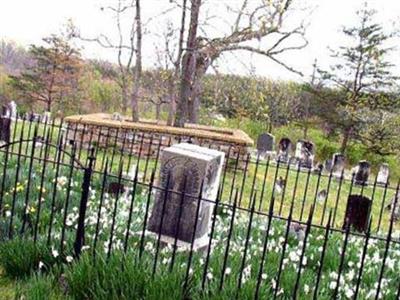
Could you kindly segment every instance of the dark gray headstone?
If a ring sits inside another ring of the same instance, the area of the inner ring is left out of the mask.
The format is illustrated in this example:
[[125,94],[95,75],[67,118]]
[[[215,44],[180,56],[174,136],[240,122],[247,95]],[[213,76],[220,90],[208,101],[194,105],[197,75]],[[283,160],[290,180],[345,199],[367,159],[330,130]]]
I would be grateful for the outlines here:
[[[199,202],[199,196],[201,192],[202,199],[207,199],[213,201],[216,199],[221,172],[224,159],[224,153],[219,151],[191,144],[177,144],[163,150],[160,159],[161,163],[159,185],[161,188],[156,194],[155,201],[149,221],[147,229],[151,232],[161,234],[162,241],[166,243],[174,243],[176,238],[180,243],[177,245],[187,246],[188,243],[194,243],[194,248],[200,248],[206,246],[209,240],[207,237],[210,226],[213,204],[212,202],[201,200],[198,217],[197,214],[197,209]],[[166,189],[175,191],[175,193],[170,192],[166,193]],[[196,221],[197,216],[197,225],[195,227]],[[201,187],[204,189],[200,192]]]
[[354,183],[358,185],[366,185],[368,184],[368,180],[370,173],[370,163],[364,160],[362,161],[360,161],[358,165],[355,169],[354,179]]
[[10,142],[11,130],[11,121],[9,109],[5,106],[3,106],[2,109],[2,114],[0,118],[0,141],[5,141],[3,142],[9,143]]
[[278,147],[279,147],[277,156],[277,160],[281,162],[287,163],[289,161],[290,153],[292,150],[292,143],[290,139],[286,138],[282,138],[279,143]]
[[348,199],[345,216],[343,227],[344,229],[350,226],[356,230],[360,232],[365,232],[368,227],[368,223],[371,209],[372,201],[368,198],[364,196],[358,195],[349,195]]
[[305,140],[299,140],[296,145],[296,151],[295,156],[298,160],[300,167],[307,168],[311,169],[313,165],[315,150],[314,144],[312,142]]
[[325,159],[324,167],[325,171],[329,173],[332,171],[333,164],[333,160],[331,159],[327,159],[326,161]]
[[125,186],[123,184],[116,182],[110,182],[108,185],[107,189],[107,193],[114,195],[119,195],[123,193],[125,189]]
[[258,154],[263,155],[267,152],[275,150],[274,149],[275,137],[272,135],[268,133],[264,133],[260,135],[257,140],[257,150]]
[[388,211],[389,209],[392,217],[393,215],[394,220],[396,221],[400,220],[400,198],[398,193],[396,193],[395,197],[394,195],[390,203],[387,207]]
[[340,177],[341,177],[345,167],[345,157],[343,154],[339,153],[335,153],[332,157],[332,175],[339,178]]
[[387,163],[383,163],[380,167],[377,177],[377,184],[385,185],[389,183],[389,177],[390,173],[389,166]]

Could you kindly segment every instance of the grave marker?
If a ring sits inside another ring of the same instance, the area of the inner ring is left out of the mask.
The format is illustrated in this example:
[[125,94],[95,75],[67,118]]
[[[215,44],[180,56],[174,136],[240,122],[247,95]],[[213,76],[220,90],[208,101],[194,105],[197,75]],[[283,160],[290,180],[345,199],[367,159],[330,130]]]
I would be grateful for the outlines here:
[[368,224],[372,203],[370,199],[364,196],[358,195],[349,195],[348,199],[345,216],[343,227],[344,230],[349,226],[353,227],[356,230],[360,232],[364,232],[368,229]]
[[3,142],[8,143],[10,142],[11,130],[11,121],[10,114],[9,110],[7,106],[3,106],[2,109],[2,114],[0,118],[0,141],[5,141]]
[[[221,173],[224,160],[224,153],[219,151],[191,144],[184,143],[177,144],[163,150],[160,159],[161,164],[159,184],[160,188],[156,194],[155,200],[147,230],[156,234],[161,234],[161,241],[165,243],[173,244],[177,238],[177,245],[183,247],[187,247],[193,243],[193,249],[198,249],[207,246],[209,241],[208,234],[210,226],[214,203],[204,199],[214,201],[216,200]],[[199,201],[199,194],[203,198]],[[200,207],[197,215],[198,204]]]
[[300,165],[300,167],[307,168],[311,169],[313,165],[315,148],[313,143],[309,141],[305,140],[299,140],[296,145],[296,151],[295,156],[298,160],[298,162]]
[[339,153],[335,153],[332,157],[332,167],[331,172],[332,170],[332,176],[339,178],[341,177],[345,167],[345,157],[343,154]]
[[281,162],[287,163],[289,160],[290,153],[292,149],[292,143],[290,139],[286,138],[282,138],[279,143],[279,147],[278,151],[277,160]]
[[389,173],[390,175],[389,167],[387,163],[383,163],[380,167],[377,177],[377,184],[385,185],[388,184],[389,180]]
[[260,156],[264,156],[266,153],[274,150],[275,137],[272,135],[268,133],[264,133],[260,135],[257,140],[257,151]]
[[355,169],[354,180],[356,185],[367,185],[368,183],[368,179],[370,172],[370,163],[364,160],[361,160],[358,165]]
[[396,221],[400,220],[400,198],[398,192],[396,192],[396,195],[392,198],[391,202],[387,207],[388,211],[389,209],[392,217],[393,215],[394,221]]

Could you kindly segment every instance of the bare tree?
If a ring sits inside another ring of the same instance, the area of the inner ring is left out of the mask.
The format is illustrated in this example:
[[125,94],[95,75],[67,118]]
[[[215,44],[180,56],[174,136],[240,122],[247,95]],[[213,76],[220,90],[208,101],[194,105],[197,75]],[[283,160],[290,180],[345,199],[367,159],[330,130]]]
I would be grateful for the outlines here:
[[168,104],[168,112],[167,125],[172,126],[174,122],[176,111],[176,101],[179,96],[179,87],[182,62],[183,47],[185,34],[187,6],[187,0],[174,0],[174,6],[173,10],[178,7],[181,11],[180,26],[174,26],[174,22],[170,19],[167,19],[164,29],[161,33],[157,33],[158,38],[163,41],[162,46],[158,43],[155,43],[157,61],[156,62],[156,66],[162,78],[157,81],[157,87],[154,87],[157,95],[155,100],[149,101],[156,105],[156,109],[159,109],[161,104]]
[[[279,55],[288,51],[302,49],[308,44],[304,36],[305,27],[302,23],[289,30],[285,30],[284,21],[292,7],[293,0],[275,0],[267,1],[259,0],[255,6],[256,1],[243,0],[241,6],[238,10],[230,9],[236,13],[235,21],[229,33],[221,37],[211,38],[197,36],[197,29],[199,25],[200,0],[192,0],[191,15],[187,45],[182,61],[181,90],[178,105],[175,126],[183,126],[186,121],[194,123],[198,122],[198,113],[200,105],[201,79],[212,64],[226,52],[239,51],[246,51],[263,56],[291,71],[301,74],[280,59]],[[256,47],[255,43],[268,37],[269,43],[268,47]]]
[[[100,8],[103,11],[111,11],[115,16],[118,39],[114,42],[111,38],[104,34],[100,34],[99,36],[93,38],[83,37],[77,28],[71,24],[70,29],[70,34],[74,37],[87,42],[94,42],[103,48],[116,51],[119,73],[118,80],[118,84],[121,90],[122,106],[121,108],[123,113],[127,112],[130,97],[129,86],[132,79],[132,67],[134,62],[135,54],[136,52],[136,66],[133,74],[135,79],[133,92],[135,92],[136,81],[138,74],[141,74],[141,50],[136,48],[141,45],[141,31],[140,8],[140,0],[129,0],[130,2],[126,4],[124,0],[117,0],[117,6],[108,6]],[[124,37],[124,29],[121,22],[122,16],[127,13],[134,13],[130,27],[129,40],[128,43]],[[131,100],[132,110],[138,109]],[[136,47],[135,44],[135,36],[136,38]],[[137,114],[136,111],[132,114]]]

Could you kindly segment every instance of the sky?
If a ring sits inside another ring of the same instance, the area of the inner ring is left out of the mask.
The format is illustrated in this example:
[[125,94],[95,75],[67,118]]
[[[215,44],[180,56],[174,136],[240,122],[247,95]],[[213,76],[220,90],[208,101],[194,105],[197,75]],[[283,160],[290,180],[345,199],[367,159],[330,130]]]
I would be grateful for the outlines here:
[[[264,76],[274,79],[308,81],[312,71],[312,66],[315,59],[321,67],[326,68],[332,63],[329,48],[335,48],[345,42],[339,30],[345,25],[352,25],[356,21],[355,12],[365,4],[365,0],[296,0],[303,10],[295,11],[287,21],[288,27],[296,25],[300,20],[304,20],[308,25],[305,38],[310,42],[306,48],[298,51],[283,54],[280,58],[287,64],[303,73],[303,78],[288,71],[264,57],[240,52],[225,55],[217,61],[218,72],[248,75],[251,71],[260,76]],[[102,33],[113,39],[117,38],[116,31],[115,19],[111,13],[100,9],[117,2],[115,0],[0,0],[0,38],[10,39],[24,46],[34,43],[40,43],[42,38],[50,34],[59,32],[62,27],[70,18],[79,29],[83,36],[92,38]],[[148,67],[158,66],[158,60],[155,54],[157,47],[164,45],[161,36],[165,31],[167,20],[179,24],[179,11],[172,11],[165,15],[161,13],[172,6],[168,0],[142,0],[142,11],[143,19],[147,23],[143,43],[144,65]],[[202,13],[203,18],[209,17],[208,33],[214,37],[223,35],[232,22],[224,4],[235,5],[240,5],[242,0],[208,0]],[[377,10],[377,21],[382,23],[385,28],[393,29],[393,22],[400,23],[400,0],[367,0],[368,6]],[[85,57],[106,59],[116,63],[116,55],[114,51],[104,49],[93,43],[84,43],[82,52]],[[399,50],[397,48],[391,60],[396,64],[395,71],[400,76]],[[122,23],[124,32],[129,32],[128,28],[130,16],[126,16]]]

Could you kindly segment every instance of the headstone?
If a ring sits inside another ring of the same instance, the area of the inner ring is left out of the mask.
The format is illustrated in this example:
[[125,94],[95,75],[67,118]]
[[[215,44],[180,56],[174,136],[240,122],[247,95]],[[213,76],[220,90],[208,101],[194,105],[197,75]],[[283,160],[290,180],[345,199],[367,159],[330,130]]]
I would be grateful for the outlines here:
[[305,226],[297,222],[292,222],[290,225],[289,229],[289,233],[290,233],[295,236],[300,241],[304,241],[306,228],[305,227]]
[[298,160],[300,167],[311,169],[313,165],[315,148],[313,143],[309,141],[305,140],[299,140],[296,145],[296,149],[295,156]]
[[343,230],[349,226],[360,232],[365,232],[368,227],[368,222],[372,205],[372,201],[368,198],[364,196],[358,195],[349,195],[348,199],[345,216],[343,227]]
[[6,143],[9,143],[10,142],[11,130],[11,123],[10,112],[8,108],[9,107],[3,106],[2,109],[2,114],[0,118],[0,141],[2,141]]
[[383,163],[380,167],[377,177],[377,184],[385,185],[389,183],[389,176],[390,172],[389,170],[389,166],[387,163]]
[[122,194],[124,192],[125,188],[126,187],[122,184],[117,182],[110,182],[107,188],[107,193],[114,195]]
[[339,178],[342,176],[345,166],[345,157],[343,154],[339,153],[334,153],[332,159],[332,166],[331,173],[332,171],[332,176]]
[[325,171],[329,173],[331,173],[333,165],[333,159],[327,159],[326,161],[325,159],[324,167]]
[[10,114],[10,118],[14,120],[17,118],[17,103],[16,105],[15,101],[11,101],[8,106],[9,106]]
[[257,149],[258,155],[263,156],[268,152],[273,151],[274,149],[275,137],[272,135],[268,133],[263,133],[258,137],[257,144]]
[[286,183],[285,178],[284,180],[281,176],[276,180],[275,187],[275,192],[278,194],[280,194],[283,190],[285,187]]
[[364,160],[363,160],[359,162],[358,166],[356,166],[354,174],[354,183],[358,185],[367,185],[368,183],[368,179],[370,172],[370,163]]
[[[161,241],[165,243],[172,244],[176,241],[178,246],[187,247],[193,243],[193,249],[198,249],[207,246],[209,241],[208,234],[210,227],[213,208],[217,195],[222,168],[224,161],[224,153],[219,151],[192,144],[182,143],[163,149],[160,159],[161,164],[160,171],[159,188],[155,197],[155,201],[147,228],[150,232],[161,235]],[[202,200],[198,201],[201,193]]]
[[41,117],[42,123],[49,123],[51,119],[51,112],[47,111],[45,113],[44,111],[42,118]]
[[398,193],[396,191],[396,195],[392,198],[391,202],[387,207],[388,211],[389,209],[392,217],[393,215],[394,220],[396,221],[400,220],[400,198]]
[[325,202],[325,201],[327,198],[327,190],[323,189],[324,190],[319,191],[317,195],[317,198],[318,202]]
[[112,120],[115,121],[123,121],[123,119],[120,113],[114,112],[112,116]]
[[289,160],[290,153],[292,149],[292,143],[290,139],[286,138],[282,138],[279,143],[279,147],[278,151],[277,160],[281,162],[287,163]]

